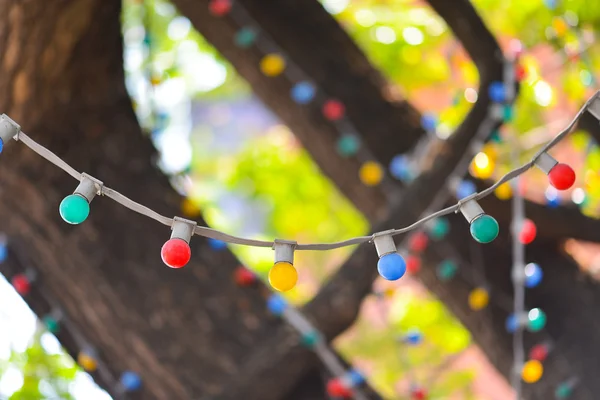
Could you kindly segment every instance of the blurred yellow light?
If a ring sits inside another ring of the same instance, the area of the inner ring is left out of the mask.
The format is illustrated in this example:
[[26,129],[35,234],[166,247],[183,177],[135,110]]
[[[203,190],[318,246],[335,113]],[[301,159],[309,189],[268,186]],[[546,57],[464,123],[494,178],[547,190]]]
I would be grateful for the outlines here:
[[79,365],[86,371],[95,371],[97,367],[97,364],[95,359],[89,355],[83,352],[79,352],[77,360]]
[[525,363],[522,370],[522,379],[527,383],[534,383],[538,381],[541,377],[543,373],[543,367],[540,361],[534,360],[530,360]]
[[494,169],[494,165],[486,153],[480,151],[475,157],[471,165],[472,174],[476,177],[482,179],[487,179],[491,177]]
[[281,74],[285,68],[285,60],[278,54],[272,53],[274,54],[269,54],[263,57],[260,63],[260,68],[264,75],[271,77],[273,77]]
[[497,187],[494,191],[495,194],[498,199],[503,200],[507,200],[511,198],[512,194],[512,188],[510,184],[511,183],[506,182]]
[[382,168],[380,164],[370,161],[363,164],[359,171],[359,175],[360,179],[365,185],[370,186],[374,186],[380,183],[383,178],[384,173]]
[[568,29],[568,25],[565,21],[565,20],[560,17],[555,17],[552,22],[552,26],[555,30],[556,34],[559,38],[564,36],[566,33]]
[[188,198],[184,198],[181,204],[181,209],[183,214],[187,217],[192,217],[190,218],[198,217],[200,214],[200,207],[192,200]]
[[285,292],[290,290],[295,287],[298,277],[297,271],[293,265],[287,262],[277,262],[270,270],[268,276],[269,282],[273,288],[281,292]]
[[489,299],[489,294],[485,289],[481,288],[475,288],[469,293],[468,301],[470,308],[476,311],[484,308],[488,305]]

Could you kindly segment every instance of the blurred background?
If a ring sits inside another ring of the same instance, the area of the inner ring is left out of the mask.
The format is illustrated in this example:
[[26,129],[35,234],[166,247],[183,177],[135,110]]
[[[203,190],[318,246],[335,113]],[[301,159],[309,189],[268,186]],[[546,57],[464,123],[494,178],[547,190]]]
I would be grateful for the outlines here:
[[[139,122],[158,150],[154,164],[167,175],[173,188],[183,196],[179,214],[193,220],[201,215],[210,227],[236,235],[261,239],[292,238],[301,242],[329,242],[370,233],[370,222],[322,171],[291,129],[253,93],[252,89],[222,54],[212,46],[168,0],[124,0],[121,16],[125,83]],[[583,0],[475,0],[471,3],[506,54],[517,55],[518,96],[510,114],[472,161],[468,175],[456,185],[458,198],[475,192],[476,180],[494,182],[514,166],[513,148],[520,148],[523,162],[564,127],[598,87],[596,31],[600,20],[600,6]],[[365,375],[368,384],[385,399],[506,399],[513,396],[511,386],[452,311],[420,282],[419,275],[419,243],[409,243],[414,270],[397,282],[376,279],[373,292],[364,298],[357,321],[331,343],[334,349]],[[449,140],[480,97],[478,69],[446,23],[424,0],[321,0],[322,7],[339,23],[386,81],[389,99],[406,98],[422,116],[418,124],[429,133],[428,140]],[[37,317],[9,282],[0,278],[0,399],[111,399],[65,351],[49,327],[53,316]],[[575,130],[552,154],[575,169],[578,178],[573,189],[559,193],[548,185],[547,178],[539,171],[527,174],[520,182],[525,198],[549,210],[564,206],[594,220],[600,212],[600,148],[587,131]],[[308,303],[353,253],[355,247],[325,252],[299,252],[296,258],[299,277],[298,286],[283,296],[296,307]],[[464,279],[475,289],[489,290],[490,284],[480,246],[465,259],[448,243],[438,263],[422,265],[434,271],[441,285],[454,279]],[[389,165],[362,162],[359,178],[368,189],[389,180],[408,185],[418,173],[409,156],[398,154]],[[213,251],[228,247],[245,267],[264,280],[272,264],[272,250],[210,242]],[[600,268],[596,245],[571,239],[561,242],[561,248],[578,262],[581,276],[594,277]],[[488,302],[510,304],[511,296],[492,292],[479,302],[471,295],[455,299],[468,314],[484,313]],[[275,51],[271,59],[255,67],[268,77],[299,67],[286,54]],[[336,144],[337,157],[352,157],[369,149],[341,127],[341,138]],[[425,239],[443,245],[448,236],[449,223],[441,219]],[[236,38],[239,53],[253,44],[255,31],[249,30]],[[300,107],[314,96],[310,86],[290,94]],[[495,190],[497,199],[508,204],[514,190],[507,184]],[[556,386],[562,382],[558,376],[551,382],[541,383]],[[1,240],[4,246],[10,245],[9,233]],[[427,393],[416,398],[415,386]],[[416,332],[419,340],[406,339]],[[460,276],[469,264],[467,276]]]

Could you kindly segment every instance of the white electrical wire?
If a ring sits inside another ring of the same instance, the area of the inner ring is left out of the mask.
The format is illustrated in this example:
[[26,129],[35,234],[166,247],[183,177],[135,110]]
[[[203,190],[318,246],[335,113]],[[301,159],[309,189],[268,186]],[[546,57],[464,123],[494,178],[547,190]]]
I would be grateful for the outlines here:
[[[396,235],[417,229],[429,221],[436,218],[457,212],[466,201],[479,200],[492,194],[497,187],[521,175],[530,169],[541,154],[547,152],[568,134],[583,114],[595,101],[599,101],[600,92],[596,92],[581,108],[570,123],[540,150],[536,154],[529,162],[509,172],[494,184],[486,189],[460,200],[456,204],[433,213],[406,227],[388,231],[392,235]],[[166,217],[106,186],[102,186],[100,194],[112,199],[123,206],[133,211],[153,219],[170,227],[175,219]],[[76,179],[81,181],[82,175],[63,160],[46,148],[36,142],[24,133],[20,131],[15,138],[23,143],[36,153],[63,170]],[[205,237],[220,240],[228,243],[256,247],[273,247],[275,241],[266,241],[244,238],[235,236],[203,226],[196,226],[194,234]],[[294,250],[330,250],[370,242],[377,233],[369,236],[361,236],[337,242],[327,243],[297,244]]]

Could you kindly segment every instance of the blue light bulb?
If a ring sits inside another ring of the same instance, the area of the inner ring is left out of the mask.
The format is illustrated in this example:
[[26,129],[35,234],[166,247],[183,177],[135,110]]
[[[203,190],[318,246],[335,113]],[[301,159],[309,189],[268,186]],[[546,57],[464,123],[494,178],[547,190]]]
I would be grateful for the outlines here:
[[492,82],[489,87],[489,94],[490,98],[493,102],[500,103],[505,101],[506,97],[506,92],[504,84],[501,82],[495,81],[497,82]]
[[135,391],[141,389],[142,382],[139,376],[135,372],[129,371],[125,371],[121,376],[120,380],[121,384],[125,389],[127,391]]
[[394,281],[401,278],[405,274],[406,270],[406,265],[405,261],[401,255],[395,252],[394,253],[386,254],[382,256],[379,260],[377,264],[378,272],[383,278],[387,280]]
[[518,320],[515,314],[510,314],[507,319],[505,325],[506,329],[509,333],[513,333],[517,330],[518,324]]
[[355,387],[361,385],[365,380],[364,376],[358,371],[354,369],[352,369],[346,373],[346,378],[350,383],[352,387]]
[[223,241],[211,238],[209,238],[208,241],[209,245],[213,250],[217,250],[218,251],[227,248],[227,243]]
[[475,193],[476,193],[476,187],[475,183],[469,180],[464,180],[462,181],[461,181],[456,190],[456,197],[460,199],[467,197]]
[[299,104],[306,104],[313,100],[316,91],[315,86],[311,83],[307,81],[302,81],[297,83],[292,87],[291,92],[291,96],[294,101]]
[[391,161],[389,166],[390,172],[393,177],[402,181],[406,181],[411,180],[412,174],[410,168],[410,164],[408,159],[409,158],[402,154],[398,154]]
[[279,316],[283,314],[287,307],[287,303],[285,299],[281,296],[276,294],[272,294],[267,301],[267,307],[269,311],[275,315]]
[[4,144],[3,140],[0,138],[0,153],[2,152]]
[[543,276],[542,270],[537,263],[530,263],[525,266],[524,273],[525,271],[525,286],[528,288],[532,288],[538,286],[542,280]]
[[423,339],[423,335],[418,329],[414,328],[408,332],[404,335],[403,340],[405,343],[413,345],[417,345],[422,343]]
[[437,119],[435,115],[428,113],[430,114],[423,114],[421,118],[421,124],[424,130],[429,132],[430,131],[435,131],[437,124]]

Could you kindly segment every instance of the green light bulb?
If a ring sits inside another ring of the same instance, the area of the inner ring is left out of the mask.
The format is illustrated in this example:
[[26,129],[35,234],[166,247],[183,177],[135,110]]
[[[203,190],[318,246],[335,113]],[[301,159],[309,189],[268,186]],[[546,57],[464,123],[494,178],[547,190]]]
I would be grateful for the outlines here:
[[64,221],[71,224],[79,224],[83,222],[88,216],[90,211],[90,207],[88,201],[82,196],[78,194],[73,194],[64,198],[60,204],[59,208],[59,212]]
[[56,333],[58,332],[60,327],[58,321],[54,318],[51,316],[46,316],[43,318],[43,322],[47,329],[50,333]]
[[539,308],[534,308],[529,311],[528,316],[528,327],[531,332],[537,332],[543,329],[545,326],[547,318],[545,313]]
[[565,399],[569,397],[572,393],[572,388],[570,387],[572,386],[567,383],[562,383],[556,388],[555,393],[555,397],[558,399]]
[[494,240],[498,236],[499,230],[499,226],[496,220],[492,217],[486,214],[483,214],[471,222],[470,229],[471,234],[474,239],[480,243],[488,243]]

